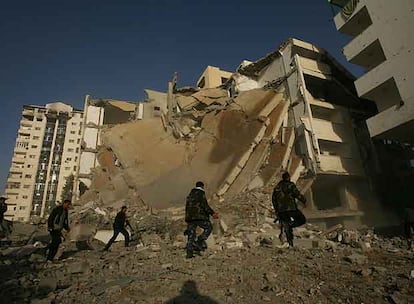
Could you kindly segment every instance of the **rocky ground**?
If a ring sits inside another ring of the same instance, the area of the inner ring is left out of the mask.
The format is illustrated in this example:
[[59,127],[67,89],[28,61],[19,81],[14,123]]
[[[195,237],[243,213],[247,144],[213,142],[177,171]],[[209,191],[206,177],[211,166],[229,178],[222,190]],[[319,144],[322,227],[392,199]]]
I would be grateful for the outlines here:
[[296,231],[296,248],[283,248],[277,238],[277,227],[267,218],[257,225],[237,225],[230,227],[221,227],[209,242],[210,248],[202,255],[190,260],[185,260],[184,237],[179,234],[174,236],[154,233],[144,233],[130,248],[124,248],[122,242],[115,243],[110,253],[99,252],[104,245],[96,240],[91,243],[95,250],[77,250],[74,243],[67,243],[62,259],[53,263],[44,263],[44,249],[32,245],[2,249],[1,264],[0,295],[1,303],[295,303],[414,303],[414,253],[404,248],[402,240],[398,238],[384,239],[378,237],[369,232],[351,232],[339,227],[327,232],[322,232],[309,225]]

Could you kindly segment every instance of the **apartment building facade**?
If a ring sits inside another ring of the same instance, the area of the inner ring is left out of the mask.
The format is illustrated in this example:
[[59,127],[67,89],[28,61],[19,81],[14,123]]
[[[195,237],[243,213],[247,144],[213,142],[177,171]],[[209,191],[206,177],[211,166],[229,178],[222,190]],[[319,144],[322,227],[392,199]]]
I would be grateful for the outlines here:
[[414,80],[414,41],[411,33],[414,26],[414,1],[410,0],[331,0],[330,3],[340,8],[334,19],[337,30],[350,36],[351,40],[343,49],[343,53],[348,61],[364,68],[366,72],[354,82],[359,96],[375,102],[379,113],[368,119],[367,123],[371,136],[375,138],[392,140],[414,144]]
[[30,105],[24,105],[17,136],[6,188],[6,194],[9,198],[8,202],[9,208],[5,218],[10,220],[27,221],[33,216],[44,216],[55,204],[61,200],[62,192],[68,177],[76,173],[80,155],[81,131],[83,120],[83,111],[74,109],[70,106],[61,102],[54,102],[44,106]]
[[288,114],[283,123],[284,128],[294,128],[295,138],[294,152],[301,160],[300,164],[287,163],[284,169],[291,171],[292,166],[296,166],[292,175],[295,181],[304,174],[314,176],[313,185],[305,192],[308,199],[307,217],[312,221],[321,224],[342,222],[347,225],[359,224],[361,218],[371,215],[367,211],[376,207],[377,203],[368,179],[369,171],[368,165],[371,156],[370,137],[364,120],[375,113],[375,106],[372,102],[362,100],[357,96],[353,83],[355,78],[323,49],[312,44],[296,39],[290,39],[281,45],[278,50],[252,63],[245,61],[234,76],[235,82],[229,91],[237,92],[264,87],[277,87],[284,86],[286,97],[290,102]]
[[102,144],[101,135],[103,129],[120,123],[124,123],[131,120],[135,120],[139,114],[137,102],[133,102],[101,98],[94,98],[87,94],[85,98],[83,123],[80,132],[80,151],[78,164],[74,180],[74,199],[79,199],[82,194],[91,186],[93,173],[94,168],[99,166],[99,162],[98,158],[99,150]]

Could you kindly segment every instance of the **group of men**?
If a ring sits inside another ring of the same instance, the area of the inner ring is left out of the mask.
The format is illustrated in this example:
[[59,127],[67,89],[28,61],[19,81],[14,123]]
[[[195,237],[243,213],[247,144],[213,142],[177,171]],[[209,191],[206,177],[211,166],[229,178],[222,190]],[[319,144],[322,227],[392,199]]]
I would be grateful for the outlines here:
[[[212,225],[210,221],[210,216],[217,219],[218,215],[208,204],[205,193],[203,182],[197,182],[195,187],[187,197],[186,204],[186,215],[185,219],[187,223],[187,228],[185,232],[188,238],[187,243],[187,258],[193,258],[195,253],[199,253],[207,248],[206,241],[212,230]],[[291,182],[289,173],[285,172],[282,176],[282,180],[278,183],[273,192],[272,197],[272,202],[276,215],[275,222],[279,221],[281,228],[281,232],[279,236],[280,240],[283,241],[283,232],[285,232],[289,246],[293,246],[293,229],[306,223],[306,218],[298,208],[296,201],[297,199],[306,205],[306,199],[297,188],[295,184]],[[196,233],[196,227],[202,227],[203,231],[197,238]]]
[[[212,225],[210,218],[218,219],[219,215],[209,206],[206,195],[204,183],[199,180],[186,198],[185,219],[187,227],[184,233],[187,237],[186,254],[186,258],[190,259],[208,248],[206,242],[212,231]],[[298,207],[297,200],[306,205],[306,199],[291,180],[290,173],[286,172],[282,174],[282,179],[276,186],[273,191],[272,198],[272,202],[275,213],[275,223],[279,222],[281,230],[279,237],[283,243],[283,234],[285,234],[288,246],[292,247],[294,237],[293,232],[293,228],[303,225],[306,221],[305,217]],[[62,241],[62,229],[69,231],[68,210],[71,203],[70,200],[65,200],[62,205],[54,208],[49,217],[48,222],[48,228],[51,238],[47,259],[53,260]],[[120,233],[123,234],[125,239],[125,246],[128,247],[130,240],[130,236],[125,226],[131,227],[127,219],[127,207],[123,206],[116,216],[113,225],[113,235],[103,250],[107,252]],[[407,236],[409,247],[411,244],[411,228],[414,228],[414,224],[406,220],[406,226]],[[1,205],[4,201],[0,201],[0,219],[2,224],[4,217],[4,209]],[[197,236],[196,230],[198,226],[203,230],[201,234]]]
[[[51,237],[51,241],[49,245],[47,259],[49,261],[53,261],[60,245],[63,237],[62,232],[64,228],[68,232],[70,232],[68,214],[68,210],[71,204],[70,200],[66,199],[61,206],[58,206],[54,208],[49,216],[48,221],[48,230]],[[107,251],[116,239],[119,233],[123,234],[125,238],[125,246],[128,247],[129,243],[129,234],[125,227],[127,225],[131,226],[126,218],[127,206],[122,206],[121,210],[116,216],[113,225],[114,233],[112,237],[106,245],[103,250]]]

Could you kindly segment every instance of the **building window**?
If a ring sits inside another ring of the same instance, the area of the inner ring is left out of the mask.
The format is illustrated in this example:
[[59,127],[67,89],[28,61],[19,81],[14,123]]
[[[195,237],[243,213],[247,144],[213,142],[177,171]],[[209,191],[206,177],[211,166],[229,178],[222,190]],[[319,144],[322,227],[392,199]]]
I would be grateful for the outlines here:
[[74,139],[70,139],[69,142],[70,143],[74,143]]
[[30,185],[25,185],[22,187],[26,189],[30,188]]
[[33,166],[29,164],[28,163],[27,168],[31,168]]
[[76,153],[79,153],[79,148],[76,148]]
[[77,132],[75,131],[70,131],[71,134],[75,134]]
[[160,107],[158,106],[154,106],[154,110],[156,111],[160,111]]
[[27,174],[26,173],[25,178],[31,178],[33,176],[29,174]]
[[27,195],[23,195],[22,197],[23,199],[27,199],[29,197]]
[[75,172],[77,170],[77,166],[74,166],[73,169]]
[[70,148],[66,151],[71,152],[75,151],[74,150],[73,148]]
[[76,122],[72,122],[71,124],[72,126],[76,126],[78,124]]
[[26,208],[26,206],[21,206],[20,205],[19,210],[25,210]]
[[70,167],[65,167],[65,170],[70,170]]
[[66,158],[66,161],[71,161],[72,159],[73,158],[68,158],[70,157]]
[[38,136],[33,136],[33,140],[39,140],[40,137]]
[[81,143],[80,142],[80,138],[77,139],[77,144]]
[[197,85],[199,88],[203,88],[205,85],[205,77],[203,77]]
[[222,84],[226,83],[229,79],[224,77],[221,77],[221,82]]
[[35,131],[36,130],[38,131],[42,129],[39,127],[35,127]]
[[31,148],[36,149],[37,147],[37,145],[32,145]]
[[34,159],[35,157],[35,155],[29,155],[29,158]]
[[36,117],[36,121],[42,121],[42,118]]

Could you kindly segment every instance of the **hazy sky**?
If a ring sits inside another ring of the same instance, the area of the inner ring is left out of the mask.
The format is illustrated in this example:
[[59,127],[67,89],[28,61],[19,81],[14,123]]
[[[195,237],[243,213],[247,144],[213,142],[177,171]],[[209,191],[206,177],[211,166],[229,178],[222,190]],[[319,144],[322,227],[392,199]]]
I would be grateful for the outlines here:
[[0,187],[4,188],[14,146],[22,105],[27,104],[43,104],[60,100],[82,109],[85,95],[135,101],[144,98],[144,88],[166,90],[167,82],[172,76],[174,71],[178,72],[179,86],[194,85],[198,77],[207,65],[217,66],[232,72],[243,59],[254,60],[277,48],[281,42],[290,37],[303,39],[325,48],[354,73],[359,73],[357,68],[348,64],[340,51],[349,39],[337,32],[332,20],[332,12],[327,0],[263,1],[236,1],[132,0],[32,1],[2,1],[0,12],[0,100],[1,104],[0,119]]

